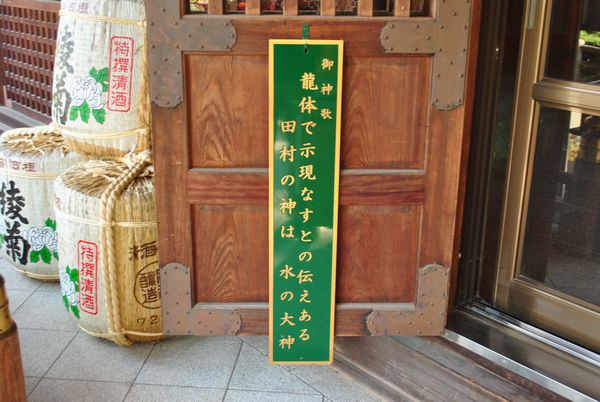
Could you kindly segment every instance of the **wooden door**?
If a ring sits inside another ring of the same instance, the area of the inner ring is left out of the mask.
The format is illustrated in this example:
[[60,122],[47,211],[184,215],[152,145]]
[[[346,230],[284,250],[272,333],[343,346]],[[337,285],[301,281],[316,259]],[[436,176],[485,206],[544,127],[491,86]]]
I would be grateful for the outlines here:
[[300,16],[297,0],[283,0],[283,15],[261,15],[260,1],[245,1],[245,15],[223,14],[230,6],[211,0],[204,6],[209,15],[190,15],[186,4],[148,0],[150,67],[164,326],[166,334],[268,334],[268,39],[300,39],[303,24],[310,24],[311,39],[341,39],[345,41],[337,290],[336,335],[440,334],[444,328],[461,202],[461,166],[470,89],[465,87],[473,69],[467,68],[469,49],[475,49],[476,35],[469,40],[469,32],[476,31],[478,2],[473,9],[469,0],[459,2],[431,1],[430,17],[410,17],[411,1],[396,0],[393,14],[376,18],[374,1],[359,0],[355,17],[335,16],[336,4],[330,0],[321,0],[320,15]]

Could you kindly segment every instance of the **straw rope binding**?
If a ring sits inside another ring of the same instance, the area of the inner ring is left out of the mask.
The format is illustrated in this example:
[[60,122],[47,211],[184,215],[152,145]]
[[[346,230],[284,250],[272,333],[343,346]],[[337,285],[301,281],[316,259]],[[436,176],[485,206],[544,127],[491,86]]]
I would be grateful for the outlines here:
[[[123,330],[120,312],[120,301],[118,296],[117,275],[114,234],[112,226],[104,226],[102,232],[101,244],[106,251],[104,254],[104,266],[103,275],[105,283],[105,297],[107,305],[109,334],[111,334],[114,342],[120,345],[128,345],[132,343],[126,336]],[[105,222],[110,222],[114,219],[114,214],[117,198],[147,166],[152,164],[150,151],[146,151],[132,158],[133,164],[116,180],[106,189],[101,198],[101,214]]]
[[111,221],[88,219],[83,218],[72,215],[56,210],[55,212],[57,216],[59,216],[61,220],[65,220],[82,224],[102,227],[105,226],[117,226],[127,228],[137,228],[156,227],[157,223],[155,220],[151,221],[139,222],[129,222]]
[[70,17],[88,21],[107,23],[113,24],[124,25],[138,26],[144,28],[147,26],[145,21],[132,20],[126,19],[107,16],[96,15],[92,15],[81,13],[62,10],[58,13],[62,17]]
[[[79,326],[86,332],[95,336],[107,338],[120,345],[129,345],[135,340],[153,340],[161,337],[162,319],[160,312],[160,288],[156,239],[156,228],[152,179],[153,172],[151,152],[145,151],[140,153],[133,153],[119,160],[92,160],[78,165],[64,173],[56,182],[57,199],[56,210],[59,223],[59,248],[66,257],[61,262],[61,284],[66,306],[79,321]],[[80,259],[82,251],[90,256],[87,260]]]
[[59,127],[52,123],[44,126],[19,128],[6,131],[0,137],[0,142],[12,151],[30,155],[35,155],[37,154],[44,155],[61,150],[64,155],[72,151],[66,143],[61,135]]

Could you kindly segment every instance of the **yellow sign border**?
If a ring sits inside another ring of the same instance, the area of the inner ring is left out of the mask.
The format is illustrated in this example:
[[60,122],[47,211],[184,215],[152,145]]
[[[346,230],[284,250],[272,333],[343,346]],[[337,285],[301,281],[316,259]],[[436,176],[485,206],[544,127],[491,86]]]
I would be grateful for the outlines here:
[[[336,276],[339,198],[340,150],[343,82],[343,40],[308,40],[304,39],[294,40],[269,40],[269,360],[271,364],[316,364],[327,365],[333,363],[335,326],[336,292]],[[338,45],[338,84],[336,114],[336,131],[334,192],[333,221],[332,259],[331,319],[330,326],[330,352],[328,361],[273,362],[273,307],[274,271],[273,267],[274,259],[273,251],[274,243],[273,209],[274,185],[274,56],[274,46],[280,44],[311,45]]]

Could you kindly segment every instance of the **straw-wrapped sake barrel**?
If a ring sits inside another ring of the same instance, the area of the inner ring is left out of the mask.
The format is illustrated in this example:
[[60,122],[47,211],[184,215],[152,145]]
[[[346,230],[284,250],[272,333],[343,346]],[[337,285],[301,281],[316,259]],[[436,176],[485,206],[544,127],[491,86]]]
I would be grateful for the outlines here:
[[59,255],[57,246],[56,223],[54,211],[54,180],[63,172],[77,162],[81,161],[81,157],[70,149],[52,126],[9,130],[0,137],[0,243],[6,259],[18,270],[29,276],[43,280],[58,280],[58,259]]
[[147,68],[145,8],[143,0],[62,0],[54,72],[53,95],[53,122],[60,127],[67,141],[76,151],[89,156],[122,156],[133,150],[139,151],[150,148],[149,121],[149,96]]
[[83,330],[94,336],[108,338],[121,345],[126,345],[133,341],[155,340],[160,336],[162,329],[159,264],[157,252],[154,189],[152,179],[153,168],[142,155],[121,160],[94,160],[77,164],[60,176],[55,183],[60,261],[60,279],[63,298],[67,309]]

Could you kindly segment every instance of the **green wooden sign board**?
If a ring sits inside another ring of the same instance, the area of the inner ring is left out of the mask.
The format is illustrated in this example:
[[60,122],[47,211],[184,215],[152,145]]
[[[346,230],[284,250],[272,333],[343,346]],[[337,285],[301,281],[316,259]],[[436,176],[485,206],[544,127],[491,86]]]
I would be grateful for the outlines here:
[[269,57],[270,87],[270,317],[270,358],[272,363],[288,363],[327,364],[333,361],[333,348],[339,172],[343,41],[305,40],[271,40]]

